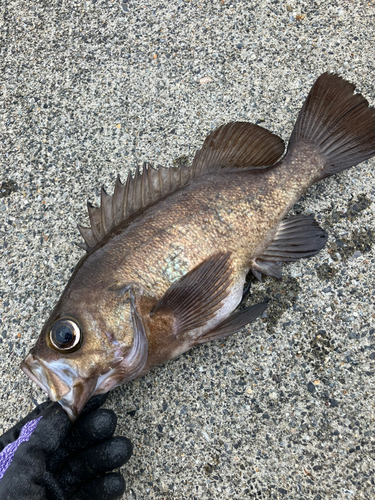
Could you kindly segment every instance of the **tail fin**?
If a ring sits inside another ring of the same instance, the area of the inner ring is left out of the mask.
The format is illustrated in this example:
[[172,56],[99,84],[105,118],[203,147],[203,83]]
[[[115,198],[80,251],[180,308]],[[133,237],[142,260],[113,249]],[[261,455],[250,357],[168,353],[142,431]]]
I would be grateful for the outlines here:
[[288,151],[289,153],[297,143],[308,143],[314,146],[325,161],[322,177],[326,177],[360,163],[375,155],[375,109],[370,107],[366,99],[361,94],[353,94],[355,86],[334,74],[324,73],[317,80],[313,86],[300,112],[289,142]]

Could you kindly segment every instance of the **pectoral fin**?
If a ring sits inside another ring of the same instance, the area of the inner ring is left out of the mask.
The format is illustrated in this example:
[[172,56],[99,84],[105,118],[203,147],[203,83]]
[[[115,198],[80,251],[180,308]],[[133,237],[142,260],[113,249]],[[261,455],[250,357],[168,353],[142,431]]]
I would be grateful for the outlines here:
[[303,215],[299,215],[282,221],[273,241],[261,256],[257,258],[252,269],[253,274],[259,279],[261,278],[261,273],[279,278],[281,278],[281,271],[278,263],[295,261],[301,258],[307,258],[313,256],[318,253],[325,244],[327,240],[327,233],[318,225],[316,221],[309,216]]
[[196,345],[223,338],[238,332],[247,324],[253,321],[260,316],[265,311],[268,302],[264,302],[237,312],[232,313],[231,315],[212,330],[206,333],[194,342]]
[[154,309],[150,316],[159,315],[165,315],[174,317],[174,334],[177,336],[184,332],[189,331],[204,325],[221,308],[223,300],[230,293],[231,279],[230,252],[225,253],[221,252],[212,256],[203,262],[170,287]]

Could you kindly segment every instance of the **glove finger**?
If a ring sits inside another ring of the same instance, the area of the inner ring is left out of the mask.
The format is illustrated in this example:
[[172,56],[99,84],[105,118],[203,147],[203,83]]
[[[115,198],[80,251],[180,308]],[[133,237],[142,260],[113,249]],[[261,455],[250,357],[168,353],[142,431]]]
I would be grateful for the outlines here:
[[82,413],[85,413],[90,412],[99,408],[103,405],[108,397],[108,393],[104,393],[106,394],[102,394],[95,396],[88,401],[83,410]]
[[88,447],[95,443],[105,440],[112,436],[115,430],[117,423],[117,418],[114,411],[101,408],[82,414],[76,422],[76,423],[68,434],[63,444],[50,459],[48,468],[51,472],[59,469],[70,454],[75,453]]
[[105,440],[113,436],[117,423],[117,418],[115,414],[112,410],[100,409],[85,414],[80,417],[71,431],[67,436],[63,444],[56,453],[50,460],[50,470],[56,470],[60,468],[67,457],[72,453],[76,453],[97,443]]
[[123,477],[120,473],[110,473],[94,479],[80,488],[78,492],[71,497],[71,500],[117,500],[125,493],[125,481]]
[[112,437],[115,431],[117,423],[117,416],[112,410],[104,409],[99,409],[83,415],[82,416],[77,423],[77,428],[82,438],[91,443],[96,443]]
[[61,472],[60,477],[61,482],[69,493],[75,492],[81,484],[97,476],[110,471],[123,465],[129,460],[133,452],[133,448],[129,438],[118,436],[109,439],[83,451],[77,456],[68,462]]
[[45,500],[67,500],[65,492],[62,488],[55,474],[51,474],[50,472],[46,471],[45,472],[40,483],[45,489]]

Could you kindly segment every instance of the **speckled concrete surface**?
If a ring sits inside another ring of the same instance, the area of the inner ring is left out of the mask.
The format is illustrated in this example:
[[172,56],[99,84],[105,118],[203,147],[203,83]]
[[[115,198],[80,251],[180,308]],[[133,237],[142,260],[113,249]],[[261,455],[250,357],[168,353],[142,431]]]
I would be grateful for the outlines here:
[[[88,2],[12,0],[1,4],[1,92],[0,295],[0,433],[45,397],[19,370],[19,363],[37,337],[43,323],[82,253],[72,242],[78,241],[77,221],[87,222],[85,199],[97,202],[102,183],[110,192],[118,171],[125,179],[127,172],[143,161],[166,165],[190,160],[209,130],[231,120],[246,120],[262,124],[287,140],[299,108],[316,77],[325,70],[335,71],[357,84],[358,89],[375,105],[374,2],[230,1],[92,1]],[[269,279],[253,286],[249,304],[267,296],[271,299],[267,316],[228,340],[200,347],[152,371],[148,376],[114,391],[107,404],[119,414],[119,429],[134,441],[135,455],[124,470],[128,485],[124,499],[332,499],[374,499],[374,448],[375,312],[374,308],[375,164],[374,159],[314,186],[295,207],[295,212],[313,213],[330,234],[327,247],[313,259],[283,266],[284,281]]]

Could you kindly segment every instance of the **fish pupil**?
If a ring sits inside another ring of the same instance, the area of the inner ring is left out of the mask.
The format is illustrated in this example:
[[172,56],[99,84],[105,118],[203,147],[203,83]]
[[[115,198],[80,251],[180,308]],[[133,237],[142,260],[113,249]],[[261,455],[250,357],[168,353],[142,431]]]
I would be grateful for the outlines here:
[[63,345],[71,342],[73,338],[73,333],[71,329],[68,325],[62,325],[55,329],[55,340],[57,344]]
[[56,349],[60,351],[62,350],[66,352],[79,347],[81,339],[81,333],[78,324],[74,321],[68,318],[62,318],[55,322],[52,327],[50,331],[50,337],[51,347]]

